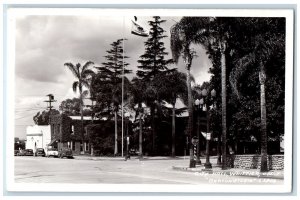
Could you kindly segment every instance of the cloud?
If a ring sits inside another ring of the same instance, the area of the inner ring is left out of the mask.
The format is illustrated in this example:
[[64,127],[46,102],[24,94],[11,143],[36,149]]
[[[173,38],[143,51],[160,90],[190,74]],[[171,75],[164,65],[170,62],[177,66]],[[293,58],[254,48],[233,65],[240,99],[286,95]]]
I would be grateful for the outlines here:
[[[130,63],[130,68],[135,71],[138,65],[137,61],[145,50],[144,43],[147,38],[139,37],[131,34],[131,18],[124,18],[124,27],[122,17],[78,16],[29,16],[17,20],[16,51],[16,75],[21,78],[34,80],[44,82],[58,82],[67,72],[63,65],[66,62],[71,62],[75,64],[80,61],[83,64],[88,61],[92,61],[98,66],[105,61],[104,57],[112,42],[124,37],[128,39],[125,43],[125,47],[126,55],[131,57],[126,61]],[[170,52],[170,28],[175,22],[172,20],[179,21],[180,17],[162,17],[168,21],[161,24],[164,29],[167,36],[164,40],[166,51]],[[153,19],[150,17],[138,17],[138,22],[147,29],[150,29],[147,21]],[[199,67],[208,59],[202,56],[193,60],[197,72]],[[178,68],[184,72],[184,65],[180,62]],[[171,54],[169,53],[165,58],[171,58]]]
[[[125,49],[126,55],[130,57],[126,61],[131,64],[128,67],[134,71],[129,77],[134,77],[138,65],[137,60],[145,51],[144,43],[148,38],[140,37],[131,34],[131,18],[127,17],[126,18],[109,16],[108,17],[92,16],[66,16],[54,15],[50,16],[34,15],[29,15],[26,17],[18,18],[16,22],[16,64],[15,68],[16,78],[16,85],[15,89],[16,97],[16,107],[33,107],[40,104],[42,108],[46,108],[46,94],[53,93],[57,102],[52,105],[57,109],[62,100],[76,96],[72,90],[72,84],[75,79],[71,72],[64,65],[65,62],[79,63],[83,64],[88,61],[93,61],[96,66],[100,66],[105,60],[106,51],[111,48],[110,44],[118,39],[125,37]],[[191,71],[195,77],[198,84],[210,79],[207,72],[211,64],[202,48],[194,46],[199,56],[193,60],[193,65]],[[166,51],[170,53],[165,58],[171,58],[170,43],[170,28],[175,22],[172,20],[179,21],[181,17],[161,17],[168,21],[161,24],[164,29],[167,36],[164,40]],[[138,23],[148,29],[149,27],[147,21],[152,20],[152,17],[138,17]],[[27,118],[21,119],[17,123],[32,124],[32,113],[29,113]],[[185,73],[185,66],[181,59],[176,67],[181,71]]]

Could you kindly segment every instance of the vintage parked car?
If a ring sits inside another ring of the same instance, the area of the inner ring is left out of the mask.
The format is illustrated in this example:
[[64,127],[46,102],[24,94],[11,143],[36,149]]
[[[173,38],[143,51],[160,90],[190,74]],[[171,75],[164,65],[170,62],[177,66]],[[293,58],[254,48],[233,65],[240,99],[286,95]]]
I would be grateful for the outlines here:
[[139,150],[135,149],[130,149],[128,153],[130,154],[128,155],[135,156],[139,155]]
[[69,148],[62,148],[58,153],[58,157],[62,158],[65,157],[69,158],[73,158],[73,154],[71,149]]
[[53,157],[57,157],[58,155],[58,150],[55,148],[47,148],[46,156],[48,157],[52,156]]
[[34,154],[32,149],[25,149],[25,156],[33,156]]
[[36,151],[36,156],[40,156],[45,157],[45,152],[43,148],[37,148]]

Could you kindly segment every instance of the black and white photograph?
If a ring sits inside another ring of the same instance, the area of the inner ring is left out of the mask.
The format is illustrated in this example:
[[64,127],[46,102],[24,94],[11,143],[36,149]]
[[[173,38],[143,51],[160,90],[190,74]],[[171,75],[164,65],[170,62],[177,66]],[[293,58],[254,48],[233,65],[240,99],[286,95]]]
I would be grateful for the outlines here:
[[16,8],[8,9],[8,64],[7,75],[9,89],[7,105],[8,121],[6,137],[7,172],[6,177],[9,191],[86,192],[250,192],[283,193],[290,192],[292,187],[292,149],[293,79],[293,10],[239,10],[221,9],[217,10],[199,9],[160,9]]

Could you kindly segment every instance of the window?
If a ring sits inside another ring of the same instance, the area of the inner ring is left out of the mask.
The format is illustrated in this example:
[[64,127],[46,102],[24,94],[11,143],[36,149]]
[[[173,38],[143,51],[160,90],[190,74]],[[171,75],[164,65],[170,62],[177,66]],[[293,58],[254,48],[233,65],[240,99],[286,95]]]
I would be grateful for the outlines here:
[[83,151],[83,145],[81,141],[80,144],[80,151]]
[[89,151],[89,143],[86,143],[86,151]]
[[75,142],[73,141],[71,142],[72,150],[76,151],[75,150]]
[[71,135],[74,135],[74,125],[71,125]]

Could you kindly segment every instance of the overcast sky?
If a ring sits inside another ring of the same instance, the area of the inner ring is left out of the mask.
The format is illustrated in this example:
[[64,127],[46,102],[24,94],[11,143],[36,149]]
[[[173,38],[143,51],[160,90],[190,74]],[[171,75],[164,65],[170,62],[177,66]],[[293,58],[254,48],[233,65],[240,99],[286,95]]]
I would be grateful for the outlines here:
[[[144,43],[148,38],[140,37],[131,34],[131,20],[134,19],[129,17],[77,16],[58,16],[34,16],[18,17],[16,21],[16,64],[15,68],[16,78],[15,92],[16,96],[16,113],[15,117],[16,129],[16,137],[25,138],[26,126],[34,124],[32,118],[37,112],[45,109],[47,105],[43,101],[47,99],[46,94],[53,93],[57,101],[54,106],[57,110],[61,101],[67,98],[72,98],[76,96],[72,90],[72,84],[75,80],[72,74],[64,65],[65,62],[79,63],[83,64],[88,61],[94,62],[96,66],[100,66],[104,61],[105,51],[110,49],[110,44],[116,40],[124,37],[128,39],[125,44],[125,54],[130,57],[126,62],[130,63],[129,68],[133,70],[133,76],[137,68],[137,59],[145,52]],[[204,50],[199,46],[195,46],[198,57],[193,60],[192,73],[196,79],[196,83],[200,84],[204,81],[208,81],[210,76],[207,72],[211,64]],[[168,21],[162,24],[167,36],[164,40],[166,49],[170,54],[166,57],[171,59],[169,29],[176,21],[179,21],[181,17],[161,17]],[[151,20],[151,17],[138,17],[138,23],[147,29],[150,29],[147,21]],[[185,73],[183,61],[181,60],[176,67],[181,71]]]

